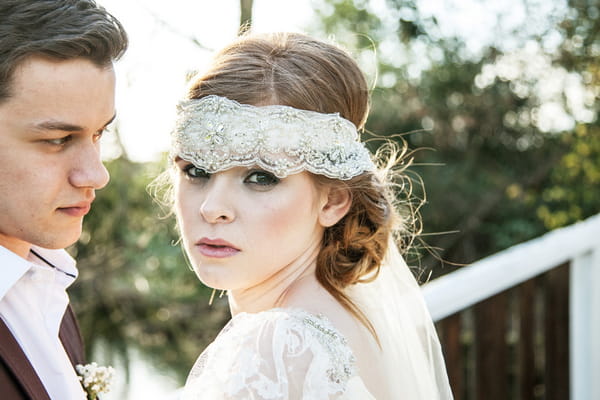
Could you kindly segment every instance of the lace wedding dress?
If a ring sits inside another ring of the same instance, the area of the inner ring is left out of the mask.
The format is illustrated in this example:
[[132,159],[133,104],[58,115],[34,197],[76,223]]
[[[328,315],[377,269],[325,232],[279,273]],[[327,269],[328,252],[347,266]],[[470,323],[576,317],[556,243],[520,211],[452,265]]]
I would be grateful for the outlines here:
[[351,400],[367,400],[374,399],[358,375],[353,354],[346,341],[325,317],[311,314],[303,310],[279,308],[255,314],[242,313],[235,316],[200,357],[192,370],[184,391],[183,400],[216,399],[238,400],[245,399],[276,400],[291,399],[315,400],[328,399]]

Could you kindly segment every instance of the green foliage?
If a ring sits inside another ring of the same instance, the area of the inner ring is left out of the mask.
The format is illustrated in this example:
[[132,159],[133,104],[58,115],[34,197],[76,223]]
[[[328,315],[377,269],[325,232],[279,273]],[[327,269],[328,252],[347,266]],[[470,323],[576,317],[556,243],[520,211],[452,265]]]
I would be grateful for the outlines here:
[[542,221],[547,229],[553,229],[574,223],[600,211],[600,127],[596,125],[579,125],[575,131],[565,135],[561,139],[568,151],[559,161],[548,179],[548,185],[542,188],[540,198],[536,205],[536,215]]

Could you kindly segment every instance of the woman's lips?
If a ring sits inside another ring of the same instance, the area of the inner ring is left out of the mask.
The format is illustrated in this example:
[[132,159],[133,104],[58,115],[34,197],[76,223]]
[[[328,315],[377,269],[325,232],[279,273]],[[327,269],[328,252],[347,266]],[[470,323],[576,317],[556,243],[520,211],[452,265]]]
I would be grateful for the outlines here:
[[224,258],[232,256],[240,252],[240,250],[235,247],[231,244],[221,239],[213,239],[203,238],[197,242],[196,246],[202,255],[207,257],[218,258]]

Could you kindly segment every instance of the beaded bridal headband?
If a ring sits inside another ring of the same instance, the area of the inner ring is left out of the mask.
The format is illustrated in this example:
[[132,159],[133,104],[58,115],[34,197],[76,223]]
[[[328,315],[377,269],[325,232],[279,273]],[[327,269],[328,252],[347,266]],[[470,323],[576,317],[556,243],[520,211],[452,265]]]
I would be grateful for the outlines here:
[[369,152],[360,141],[356,126],[337,114],[326,114],[278,105],[272,105],[259,107],[242,104],[223,97],[211,95],[200,99],[185,100],[178,105],[178,119],[173,133],[172,156],[177,156],[210,173],[214,173],[238,166],[256,166],[272,173],[280,178],[305,170],[334,179],[348,180],[364,172],[375,168]]

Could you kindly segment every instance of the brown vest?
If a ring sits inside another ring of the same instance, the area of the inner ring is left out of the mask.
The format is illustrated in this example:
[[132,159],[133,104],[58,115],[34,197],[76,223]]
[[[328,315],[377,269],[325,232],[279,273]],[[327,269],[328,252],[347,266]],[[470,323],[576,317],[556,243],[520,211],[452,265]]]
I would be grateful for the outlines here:
[[[51,400],[39,378],[16,340],[2,319],[0,319],[0,399],[5,400]],[[85,363],[82,338],[72,309],[69,305],[62,320],[59,335],[60,339],[73,365]]]

